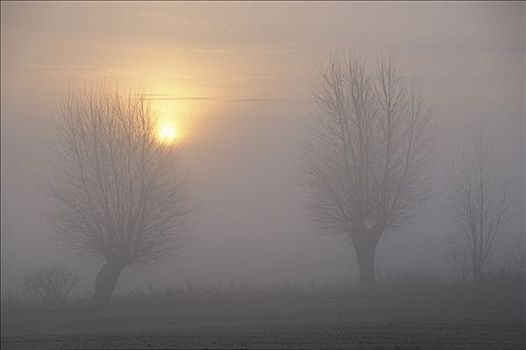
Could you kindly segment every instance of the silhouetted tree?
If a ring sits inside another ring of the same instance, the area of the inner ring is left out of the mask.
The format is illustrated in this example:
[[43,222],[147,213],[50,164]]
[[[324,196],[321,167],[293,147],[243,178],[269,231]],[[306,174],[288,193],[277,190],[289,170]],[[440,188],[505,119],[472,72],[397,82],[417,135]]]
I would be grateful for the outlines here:
[[431,136],[428,114],[424,110],[423,99],[415,87],[404,80],[390,57],[378,61],[376,69],[368,70],[363,60],[353,56],[342,55],[334,57],[327,65],[322,67],[319,80],[315,86],[315,98],[321,112],[314,120],[305,158],[306,184],[309,193],[308,206],[311,215],[322,230],[350,238],[354,246],[359,266],[360,282],[369,289],[375,285],[375,251],[384,232],[401,228],[414,213],[415,206],[425,199],[424,190],[426,177],[424,170],[432,159],[430,150]]
[[121,273],[125,267],[154,263],[167,256],[180,246],[183,235],[187,230],[192,209],[185,188],[185,177],[178,167],[179,146],[160,142],[156,137],[156,119],[148,101],[142,94],[123,94],[103,86],[98,89],[85,90],[80,93],[68,95],[59,111],[57,127],[59,161],[54,165],[55,177],[51,193],[58,202],[59,208],[55,220],[61,241],[71,253],[85,254],[99,258],[105,263],[96,278],[94,299],[101,301],[109,300]]
[[463,153],[458,165],[455,169],[452,184],[451,200],[453,205],[455,229],[454,236],[463,249],[464,253],[470,260],[470,272],[473,279],[478,281],[482,276],[485,268],[489,262],[496,239],[502,232],[508,220],[509,204],[507,190],[507,181],[503,174],[497,174],[491,163],[492,148],[487,137],[481,130],[479,136],[473,140],[471,146]]
[[63,269],[56,267],[51,268],[43,268],[30,275],[26,276],[24,283],[25,291],[32,301],[48,303],[60,304],[65,302],[69,293],[78,282],[78,278],[73,271]]

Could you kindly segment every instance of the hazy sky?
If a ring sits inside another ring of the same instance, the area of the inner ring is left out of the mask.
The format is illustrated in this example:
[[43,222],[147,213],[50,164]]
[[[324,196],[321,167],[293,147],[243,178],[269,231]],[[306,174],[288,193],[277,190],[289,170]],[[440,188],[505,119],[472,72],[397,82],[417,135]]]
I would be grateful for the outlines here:
[[[497,140],[502,167],[513,169],[516,218],[524,212],[524,156],[525,4],[520,2],[350,3],[298,3],[212,2],[208,3],[134,2],[1,2],[2,285],[15,286],[23,275],[41,264],[67,264],[86,273],[86,285],[91,284],[97,264],[66,257],[50,236],[52,229],[44,217],[50,209],[43,191],[43,178],[53,157],[51,117],[68,86],[73,89],[105,79],[125,87],[140,86],[157,98],[153,103],[163,119],[174,121],[185,145],[185,159],[194,191],[201,204],[200,219],[193,232],[193,242],[174,260],[155,269],[127,275],[120,288],[133,285],[134,276],[141,276],[141,283],[203,283],[221,280],[278,281],[290,280],[303,282],[345,279],[356,267],[351,246],[338,239],[317,235],[302,211],[302,197],[298,182],[297,160],[306,137],[305,122],[317,111],[312,101],[312,82],[321,63],[331,55],[347,49],[373,60],[385,52],[395,56],[407,78],[415,77],[422,87],[439,133],[440,155],[435,171],[437,198],[445,190],[439,186],[461,142],[484,120]],[[443,268],[449,228],[443,224],[448,215],[443,202],[436,198],[418,222],[405,234],[382,241],[378,253],[379,269],[426,267]],[[516,232],[524,222],[515,218]]]

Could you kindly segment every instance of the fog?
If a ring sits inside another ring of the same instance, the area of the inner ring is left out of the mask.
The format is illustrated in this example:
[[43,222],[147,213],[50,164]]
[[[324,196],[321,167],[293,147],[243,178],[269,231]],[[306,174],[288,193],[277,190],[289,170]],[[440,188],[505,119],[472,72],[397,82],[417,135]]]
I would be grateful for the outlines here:
[[[363,284],[355,249],[356,245],[347,235],[332,235],[315,223],[308,209],[309,190],[305,185],[305,168],[318,150],[306,147],[320,132],[312,121],[329,115],[319,107],[320,75],[330,62],[345,56],[362,58],[366,69],[374,69],[382,58],[390,57],[408,84],[414,83],[425,99],[424,114],[430,116],[434,162],[423,170],[429,181],[425,191],[428,200],[419,205],[415,216],[397,232],[388,228],[382,235],[376,250],[376,276],[381,292],[402,275],[439,280],[429,294],[455,304],[465,292],[469,300],[445,313],[426,306],[422,315],[438,322],[464,322],[463,314],[479,321],[489,316],[460,311],[479,300],[456,283],[459,266],[453,258],[454,209],[451,204],[454,165],[471,165],[462,155],[482,130],[493,150],[489,163],[499,183],[507,180],[508,209],[505,228],[496,236],[484,273],[495,278],[524,265],[525,230],[525,4],[517,2],[429,3],[301,2],[157,2],[104,3],[100,2],[1,2],[1,268],[2,298],[27,293],[27,277],[39,269],[54,266],[70,270],[79,277],[70,299],[93,297],[96,277],[104,263],[101,259],[71,255],[57,237],[57,226],[49,218],[58,212],[56,204],[50,197],[50,183],[56,183],[58,152],[56,116],[68,94],[107,84],[124,91],[142,91],[162,123],[175,126],[176,141],[181,150],[180,167],[187,175],[187,186],[197,210],[186,242],[172,258],[150,266],[124,269],[113,294],[124,297],[135,291],[160,291],[169,287],[222,286],[232,291],[239,286],[282,288]],[[347,295],[334,302],[321,299],[297,310],[311,310],[317,322],[336,305],[353,313],[363,307],[368,310],[362,324],[373,321],[377,307],[381,320],[404,324],[397,308],[406,311],[412,321],[417,314],[404,309],[404,301],[377,303],[375,294],[356,302]],[[279,334],[293,337],[296,328],[277,329],[270,338],[260,331],[248,344],[236,338],[207,343],[207,331],[180,330],[206,339],[199,343],[154,343],[160,347],[328,346],[322,335],[299,333],[306,343],[284,343]],[[241,313],[266,312],[261,318],[294,310],[300,299],[281,301],[246,311],[244,304],[224,304]],[[15,333],[17,316],[2,314],[2,345],[7,345]],[[219,316],[218,326],[230,312],[205,309],[203,318]],[[515,317],[513,311],[503,309],[493,321]],[[195,315],[181,303],[176,315]],[[514,332],[502,337],[516,346]],[[503,282],[490,280],[488,286],[508,286]],[[500,298],[514,305],[513,293]],[[128,347],[132,343],[107,343],[115,347]],[[474,274],[473,290],[482,293]],[[134,328],[132,310],[128,329]],[[137,318],[142,331],[144,319]],[[72,340],[67,347],[79,346]]]
[[312,96],[312,83],[321,64],[331,55],[346,50],[373,60],[385,53],[395,56],[405,76],[415,78],[423,89],[437,132],[438,161],[433,168],[432,196],[416,221],[401,234],[389,235],[378,245],[377,262],[379,273],[417,269],[432,274],[446,275],[451,228],[445,194],[448,172],[463,143],[483,124],[490,129],[497,148],[499,166],[510,171],[513,196],[513,221],[510,231],[500,237],[494,263],[506,264],[511,253],[521,254],[524,246],[524,4],[514,3],[410,3],[385,4],[345,3],[277,3],[174,3],[144,4],[2,3],[2,103],[2,290],[19,289],[24,275],[43,265],[69,266],[81,275],[82,291],[89,291],[100,263],[95,260],[71,258],[58,246],[46,216],[51,209],[43,187],[53,155],[52,116],[67,90],[104,79],[114,81],[125,87],[140,85],[155,94],[161,86],[170,90],[163,98],[182,104],[189,112],[176,118],[190,118],[183,152],[193,193],[200,203],[197,222],[192,231],[192,240],[169,262],[136,271],[127,271],[118,285],[119,292],[138,287],[247,281],[256,284],[292,282],[303,284],[350,280],[356,277],[356,262],[350,241],[321,235],[305,215],[298,161],[307,137],[306,126],[309,118],[318,112]]

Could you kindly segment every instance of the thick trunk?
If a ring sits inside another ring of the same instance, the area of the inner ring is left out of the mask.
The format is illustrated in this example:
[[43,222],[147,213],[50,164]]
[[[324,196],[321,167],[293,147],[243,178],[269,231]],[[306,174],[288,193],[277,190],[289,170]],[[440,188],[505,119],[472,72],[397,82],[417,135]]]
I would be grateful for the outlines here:
[[375,265],[375,251],[379,241],[373,234],[362,234],[362,235],[353,237],[353,242],[359,267],[359,272],[360,284],[364,289],[370,291],[376,286]]
[[478,263],[474,263],[473,270],[473,280],[476,281],[476,282],[481,280],[482,278],[482,271],[479,264]]
[[95,285],[95,291],[94,300],[98,302],[102,302],[109,301],[114,291],[117,282],[124,267],[121,265],[109,262],[106,262],[105,264],[99,272],[96,278]]

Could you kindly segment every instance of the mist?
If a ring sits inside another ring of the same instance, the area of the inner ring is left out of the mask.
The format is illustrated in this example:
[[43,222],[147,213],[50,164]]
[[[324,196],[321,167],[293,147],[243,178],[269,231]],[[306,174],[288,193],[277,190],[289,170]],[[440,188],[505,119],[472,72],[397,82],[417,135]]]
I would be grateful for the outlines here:
[[[433,131],[434,164],[426,168],[428,200],[419,207],[418,214],[398,232],[385,231],[376,249],[376,275],[379,285],[405,273],[453,282],[457,273],[451,263],[453,224],[449,193],[454,164],[482,127],[487,132],[494,152],[491,161],[498,173],[508,176],[509,222],[497,237],[486,270],[492,274],[524,263],[525,129],[525,4],[504,2],[464,3],[287,3],[141,3],[44,3],[1,2],[1,260],[2,295],[23,293],[25,277],[42,267],[58,266],[70,269],[80,276],[70,298],[89,298],[94,294],[95,278],[103,263],[98,258],[73,256],[60,245],[49,217],[56,210],[46,191],[57,159],[54,117],[66,95],[106,81],[122,89],[146,92],[157,115],[170,119],[181,132],[181,166],[187,173],[187,185],[198,208],[186,243],[171,258],[156,265],[125,269],[116,285],[115,296],[125,296],[135,290],[143,291],[192,286],[247,286],[279,288],[291,284],[302,288],[340,284],[359,285],[359,268],[350,238],[328,234],[314,224],[306,206],[306,189],[301,185],[306,144],[312,139],[311,121],[322,113],[314,98],[320,70],[331,58],[346,53],[363,57],[367,67],[374,67],[379,57],[393,57],[404,79],[415,82],[420,87]],[[219,347],[267,346],[267,343],[244,344],[233,342]]]

